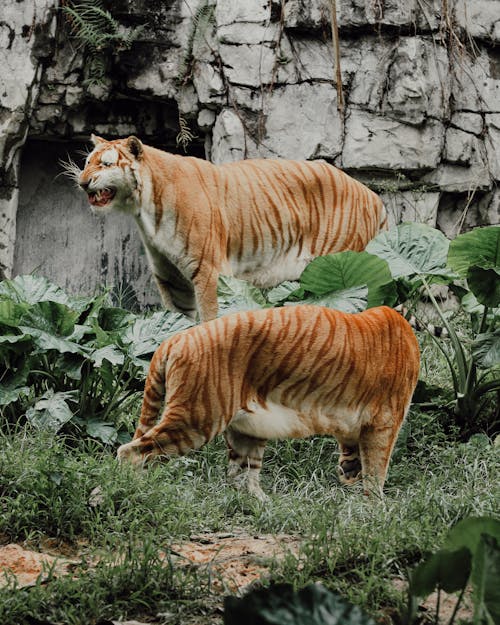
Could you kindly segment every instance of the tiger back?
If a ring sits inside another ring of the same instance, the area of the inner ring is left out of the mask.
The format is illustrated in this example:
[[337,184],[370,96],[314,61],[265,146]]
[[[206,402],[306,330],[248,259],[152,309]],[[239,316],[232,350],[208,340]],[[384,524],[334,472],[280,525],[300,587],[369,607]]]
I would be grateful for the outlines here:
[[229,478],[245,483],[249,491],[262,498],[259,476],[266,440],[306,437],[314,435],[332,435],[338,440],[341,450],[338,466],[341,482],[351,484],[363,477],[365,492],[383,487],[392,450],[412,397],[419,373],[419,348],[411,327],[399,314],[386,307],[373,308],[358,314],[348,314],[318,306],[297,305],[286,307],[236,313],[183,331],[163,343],[153,357],[146,383],[141,415],[133,440],[118,449],[118,458],[138,465],[158,455],[177,456],[199,448],[223,432],[229,448]]
[[324,161],[296,161],[276,159],[251,159],[217,166],[198,158],[175,155],[144,145],[135,137],[111,141],[93,137],[95,148],[88,156],[83,172],[73,165],[70,170],[85,191],[94,210],[100,213],[114,209],[132,214],[135,218],[165,307],[193,316],[198,312],[202,322],[217,317],[217,283],[219,275],[233,275],[263,287],[272,287],[285,280],[297,280],[308,262],[318,256],[344,250],[362,250],[379,231],[387,227],[386,211],[380,198],[364,185]]

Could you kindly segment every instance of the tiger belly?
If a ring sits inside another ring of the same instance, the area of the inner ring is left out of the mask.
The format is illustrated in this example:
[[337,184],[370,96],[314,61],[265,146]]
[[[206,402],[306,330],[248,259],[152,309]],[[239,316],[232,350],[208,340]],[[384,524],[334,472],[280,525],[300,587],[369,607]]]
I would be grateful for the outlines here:
[[265,408],[256,403],[250,404],[248,411],[239,410],[229,424],[231,428],[243,434],[261,439],[305,438],[317,434],[328,434],[348,439],[354,433],[358,434],[360,426],[360,412],[339,407],[335,411],[335,418],[326,414],[311,416],[307,410],[301,412],[268,400]]
[[273,287],[282,282],[288,280],[297,280],[306,266],[313,258],[312,254],[308,251],[303,250],[299,251],[298,247],[293,247],[291,250],[284,254],[277,256],[275,250],[271,250],[264,252],[257,252],[255,255],[240,259],[230,258],[230,263],[233,273],[236,277],[250,282],[256,286],[264,288]]

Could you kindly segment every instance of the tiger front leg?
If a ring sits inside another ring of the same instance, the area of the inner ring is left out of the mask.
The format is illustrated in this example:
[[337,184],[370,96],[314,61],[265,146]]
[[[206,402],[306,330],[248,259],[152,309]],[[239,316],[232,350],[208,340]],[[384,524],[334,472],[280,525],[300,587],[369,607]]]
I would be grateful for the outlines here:
[[206,268],[202,266],[192,279],[193,283],[197,309],[199,314],[200,321],[205,322],[216,318],[218,313],[217,286],[219,272],[210,267]]
[[241,433],[230,427],[224,433],[229,453],[229,460],[227,473],[228,481],[234,486],[239,489],[244,488],[252,495],[263,502],[269,499],[262,489],[260,483],[260,473],[262,465],[262,461],[267,440],[255,438]]
[[117,452],[117,457],[120,462],[126,461],[134,465],[142,465],[156,457],[163,457],[168,458],[183,455],[202,446],[208,441],[203,433],[189,427],[188,423],[178,420],[172,421],[166,416],[155,426],[139,437],[126,444],[120,446]]

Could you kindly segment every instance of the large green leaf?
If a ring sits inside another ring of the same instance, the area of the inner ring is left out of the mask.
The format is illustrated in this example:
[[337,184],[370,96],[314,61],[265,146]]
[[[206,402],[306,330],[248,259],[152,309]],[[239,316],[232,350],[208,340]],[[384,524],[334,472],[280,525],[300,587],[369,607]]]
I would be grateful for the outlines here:
[[59,431],[65,423],[69,422],[73,417],[73,413],[69,407],[67,402],[70,400],[76,401],[77,397],[77,391],[57,392],[55,394],[53,390],[49,390],[36,402],[34,406],[27,411],[26,416],[31,423],[36,427],[40,429],[47,429],[55,433]]
[[494,308],[500,306],[500,268],[483,268],[472,264],[468,269],[467,274],[467,282],[470,289],[474,294],[480,303],[486,306]]
[[92,418],[91,420],[87,421],[85,425],[87,434],[92,437],[101,440],[105,444],[114,444],[117,440],[118,432],[113,424],[108,422],[103,422]]
[[239,311],[252,310],[264,308],[267,304],[266,299],[260,290],[256,287],[243,280],[238,279],[231,276],[219,276],[218,287],[217,294],[218,292],[219,316]]
[[479,367],[486,369],[500,365],[500,327],[491,332],[480,334],[476,336],[472,344],[472,354]]
[[49,301],[43,301],[29,307],[28,311],[23,315],[19,326],[19,330],[32,337],[35,345],[41,350],[55,350],[61,353],[84,353],[84,349],[75,341],[71,335],[75,328],[75,321],[79,313],[70,309],[65,304]]
[[20,304],[8,299],[0,299],[0,326],[17,327],[20,323],[23,316],[29,308],[29,304]]
[[310,585],[296,592],[290,584],[283,584],[272,586],[268,588],[251,591],[243,597],[225,597],[224,604],[224,625],[374,625],[373,619],[367,615],[357,606],[351,604],[337,594],[330,591],[318,583]]
[[28,327],[43,331],[50,334],[67,337],[73,332],[78,313],[72,310],[64,304],[48,301],[43,301],[31,306],[22,317],[19,324],[20,327]]
[[286,281],[269,290],[266,294],[266,299],[269,303],[274,305],[279,304],[286,301],[291,297],[295,299],[293,296],[300,293],[300,283],[297,281]]
[[473,598],[475,611],[474,618],[474,623],[486,623],[489,625],[497,625],[500,621],[500,552],[499,543],[491,536],[486,534],[482,534],[474,556],[471,579],[473,587]]
[[0,384],[0,406],[4,406],[8,405],[17,401],[22,397],[27,397],[30,392],[30,387],[26,386],[22,386],[14,388],[7,388]]
[[366,251],[387,261],[393,277],[421,275],[448,276],[449,272],[446,268],[446,264],[449,246],[449,241],[440,231],[424,224],[414,223],[403,223],[375,237],[366,247]]
[[463,547],[467,547],[473,555],[479,543],[482,534],[487,534],[492,536],[500,542],[500,521],[490,517],[469,517],[460,521],[451,528],[445,541],[444,547],[449,550],[454,550]]
[[123,330],[132,324],[136,317],[133,313],[118,307],[108,307],[108,306],[100,309],[97,317],[99,325],[104,331],[109,332],[121,331]]
[[397,300],[396,288],[387,263],[383,260],[367,252],[346,251],[316,258],[305,268],[300,278],[300,284],[301,288],[313,294],[318,296],[355,287],[368,287],[367,308],[384,304],[392,305]]
[[410,591],[412,595],[424,598],[438,588],[442,589],[449,593],[460,590],[465,587],[471,571],[471,553],[467,547],[463,547],[453,551],[441,550],[433,554],[417,566],[411,575],[410,584]]
[[124,362],[125,356],[123,352],[115,345],[107,345],[107,346],[97,349],[93,351],[88,355],[89,359],[93,361],[96,367],[101,367],[103,360],[106,360],[112,364],[118,365],[122,365]]
[[368,296],[368,287],[364,286],[358,286],[331,292],[321,296],[314,296],[306,298],[296,302],[287,302],[286,305],[306,304],[323,306],[344,312],[351,313],[361,312],[367,308]]
[[486,269],[492,268],[496,268],[500,269],[500,226],[487,226],[489,227],[477,228],[469,232],[459,235],[451,242],[448,257],[448,265],[462,277],[466,277],[469,268],[473,265]]
[[68,305],[70,304],[70,297],[59,287],[53,284],[45,278],[32,275],[20,275],[11,280],[6,280],[0,283],[0,295],[6,295],[16,303],[22,303],[35,304],[39,302],[46,301],[56,302]]
[[163,341],[178,332],[193,326],[194,322],[190,319],[182,314],[165,311],[161,311],[152,314],[151,316],[139,318],[121,334],[121,341],[127,346],[129,354],[134,357],[152,354]]

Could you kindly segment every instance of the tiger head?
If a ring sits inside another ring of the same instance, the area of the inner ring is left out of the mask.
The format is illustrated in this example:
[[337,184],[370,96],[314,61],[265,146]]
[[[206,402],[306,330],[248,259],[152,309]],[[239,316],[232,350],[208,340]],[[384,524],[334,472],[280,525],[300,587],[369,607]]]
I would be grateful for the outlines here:
[[124,139],[108,141],[92,134],[91,139],[95,147],[87,157],[84,168],[76,175],[79,186],[87,193],[89,201],[93,209],[100,212],[107,212],[112,209],[133,211],[138,205],[140,189],[139,167],[143,154],[143,146],[140,140],[133,136]]

